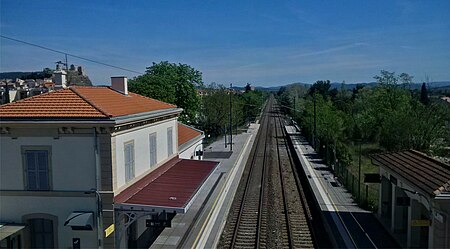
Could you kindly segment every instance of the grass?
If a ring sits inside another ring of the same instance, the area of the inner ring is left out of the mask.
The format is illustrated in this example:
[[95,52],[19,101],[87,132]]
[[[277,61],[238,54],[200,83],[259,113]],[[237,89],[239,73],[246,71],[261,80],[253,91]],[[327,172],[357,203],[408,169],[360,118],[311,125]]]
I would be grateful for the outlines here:
[[[363,183],[364,179],[364,174],[369,173],[378,173],[378,167],[372,164],[371,160],[369,155],[379,153],[383,151],[383,149],[379,147],[379,145],[375,143],[362,143],[361,147],[361,201],[360,205],[368,207],[367,208],[372,211],[377,211],[379,192],[379,184],[373,183],[367,184]],[[353,194],[355,197],[358,193],[357,189],[357,182],[359,163],[359,156],[360,150],[358,142],[355,142],[349,146],[351,157],[352,155],[353,163],[348,166],[349,173],[351,173],[355,178],[353,189],[354,189]],[[349,187],[348,190],[351,191],[351,182]],[[367,201],[366,198],[366,189],[368,190],[367,197]]]

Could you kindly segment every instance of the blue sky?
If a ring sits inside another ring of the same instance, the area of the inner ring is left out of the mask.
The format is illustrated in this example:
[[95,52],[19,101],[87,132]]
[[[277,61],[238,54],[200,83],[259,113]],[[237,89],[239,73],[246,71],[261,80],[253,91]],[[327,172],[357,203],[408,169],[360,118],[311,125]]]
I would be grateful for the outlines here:
[[[178,63],[186,63],[203,72],[203,82],[232,83],[243,86],[247,82],[259,86],[271,86],[297,82],[313,83],[317,80],[328,79],[334,82],[368,82],[383,69],[398,72],[406,72],[414,76],[417,82],[423,81],[427,76],[433,81],[450,80],[450,0],[418,1],[244,1],[33,1],[1,0],[1,34],[42,45],[92,59],[142,72],[153,62],[165,60]],[[16,71],[39,70],[45,67],[54,67],[54,62],[65,59],[62,55],[6,40],[0,39],[0,71]],[[69,64],[83,65],[94,84],[108,84],[111,76],[124,75],[131,78],[137,75],[69,57]]]

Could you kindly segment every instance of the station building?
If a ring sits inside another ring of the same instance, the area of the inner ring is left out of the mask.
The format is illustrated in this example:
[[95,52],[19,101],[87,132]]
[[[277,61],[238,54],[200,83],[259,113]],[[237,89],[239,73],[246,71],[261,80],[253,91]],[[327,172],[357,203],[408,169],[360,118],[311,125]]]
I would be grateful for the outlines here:
[[379,154],[371,156],[373,163],[379,167],[381,178],[381,182],[379,194],[378,217],[381,222],[403,248],[450,248],[450,165],[443,163],[415,150],[406,150],[397,152]]
[[112,77],[112,87],[70,87],[0,106],[0,247],[5,248],[121,248],[145,246],[149,239],[149,220],[158,225],[169,215],[186,212],[203,183],[217,166],[217,162],[190,160],[202,147],[203,133],[191,127],[179,124],[177,119],[182,110],[173,105],[128,92],[126,77]]

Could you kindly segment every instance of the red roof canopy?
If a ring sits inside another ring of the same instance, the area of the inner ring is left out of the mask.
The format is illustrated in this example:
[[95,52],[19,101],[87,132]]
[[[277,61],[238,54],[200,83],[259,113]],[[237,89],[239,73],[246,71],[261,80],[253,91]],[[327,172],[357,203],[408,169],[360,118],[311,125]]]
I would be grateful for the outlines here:
[[219,162],[194,160],[189,160],[176,158],[163,165],[126,189],[114,198],[116,205],[122,205],[131,206],[135,205],[140,207],[145,206],[150,208],[154,207],[161,208],[165,208],[181,212],[185,212],[188,207],[190,202],[202,185],[217,166]]

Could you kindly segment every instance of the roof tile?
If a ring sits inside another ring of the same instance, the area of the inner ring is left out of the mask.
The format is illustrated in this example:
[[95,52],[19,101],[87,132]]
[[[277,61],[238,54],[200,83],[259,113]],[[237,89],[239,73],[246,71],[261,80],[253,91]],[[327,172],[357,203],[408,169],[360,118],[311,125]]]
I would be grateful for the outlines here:
[[69,89],[62,89],[54,92],[46,93],[15,102],[0,106],[0,118],[52,118],[59,117],[68,118],[72,117],[77,118],[81,117],[94,118],[104,118],[106,116],[81,98],[79,96]]
[[15,102],[0,106],[0,118],[103,118],[123,116],[154,111],[164,109],[176,108],[176,106],[163,102],[133,93],[126,95],[120,93],[108,87],[73,87],[39,95]]
[[180,146],[189,141],[201,135],[203,134],[199,131],[189,126],[185,125],[181,123],[178,123],[178,146]]
[[371,158],[379,165],[389,169],[405,179],[426,193],[433,195],[437,195],[442,192],[450,192],[450,165],[441,162],[427,156],[426,155],[414,150],[406,150],[402,151],[372,155]]
[[129,92],[127,96],[108,87],[73,87],[72,89],[87,101],[96,107],[101,111],[106,114],[113,117],[128,115],[147,112],[164,109],[176,108],[175,105],[170,104],[150,98],[145,97],[134,93]]

